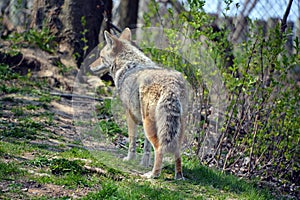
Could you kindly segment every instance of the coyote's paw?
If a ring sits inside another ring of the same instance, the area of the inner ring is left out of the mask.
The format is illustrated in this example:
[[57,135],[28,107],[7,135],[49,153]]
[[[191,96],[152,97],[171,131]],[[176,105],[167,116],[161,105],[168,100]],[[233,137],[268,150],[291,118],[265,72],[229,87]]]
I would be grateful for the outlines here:
[[185,180],[185,178],[184,178],[182,173],[176,173],[174,179],[177,180]]
[[123,162],[124,161],[134,160],[136,158],[136,154],[131,152],[130,153],[129,152],[127,156],[123,158]]
[[134,158],[136,157],[131,157],[127,156],[123,158],[123,161],[128,161],[136,159]]
[[140,176],[144,177],[142,178],[146,178],[149,179],[154,178],[154,179],[159,177],[159,173],[158,175],[155,175],[151,172],[153,171],[151,171],[146,173]]

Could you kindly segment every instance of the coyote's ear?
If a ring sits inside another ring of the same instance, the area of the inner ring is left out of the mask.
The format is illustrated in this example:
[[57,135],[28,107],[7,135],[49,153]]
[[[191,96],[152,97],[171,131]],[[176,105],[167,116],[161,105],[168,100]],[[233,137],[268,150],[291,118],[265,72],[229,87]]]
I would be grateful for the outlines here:
[[131,41],[131,30],[129,28],[125,28],[121,34],[119,38],[122,39],[126,40]]
[[106,41],[109,46],[109,47],[113,48],[117,46],[118,40],[115,36],[111,35],[108,31],[104,31],[105,41],[106,39]]

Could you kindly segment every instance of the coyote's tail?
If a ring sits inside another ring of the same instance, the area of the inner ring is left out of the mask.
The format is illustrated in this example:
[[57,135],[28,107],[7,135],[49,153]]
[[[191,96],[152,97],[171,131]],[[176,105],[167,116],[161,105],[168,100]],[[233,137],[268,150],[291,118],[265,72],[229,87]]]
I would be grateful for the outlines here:
[[180,134],[181,124],[182,106],[178,95],[175,93],[171,91],[167,92],[165,91],[163,95],[160,98],[157,105],[155,118],[156,118],[157,131],[159,143],[162,147],[164,152],[174,152],[176,148],[179,148],[179,136]]

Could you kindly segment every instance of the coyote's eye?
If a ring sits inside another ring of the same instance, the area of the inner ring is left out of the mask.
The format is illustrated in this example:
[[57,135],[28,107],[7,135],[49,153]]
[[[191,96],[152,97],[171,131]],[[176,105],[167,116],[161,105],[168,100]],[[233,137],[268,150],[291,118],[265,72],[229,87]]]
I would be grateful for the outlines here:
[[105,61],[105,57],[104,56],[100,56],[100,58],[104,63]]

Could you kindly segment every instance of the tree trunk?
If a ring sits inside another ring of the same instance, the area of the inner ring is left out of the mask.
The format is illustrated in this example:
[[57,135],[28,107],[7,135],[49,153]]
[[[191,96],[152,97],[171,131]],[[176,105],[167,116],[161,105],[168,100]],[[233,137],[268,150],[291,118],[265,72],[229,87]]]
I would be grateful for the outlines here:
[[103,18],[103,14],[108,7],[112,4],[112,0],[91,0],[87,1],[77,0],[59,0],[45,1],[35,0],[33,6],[31,28],[36,28],[40,29],[43,27],[49,27],[51,32],[56,35],[56,40],[59,46],[58,50],[61,55],[61,58],[75,64],[79,67],[87,54],[99,43],[99,34]]
[[115,22],[122,30],[127,27],[132,28],[136,28],[137,20],[138,20],[138,16],[139,0],[120,0],[119,6],[118,7],[116,11],[117,11],[114,17],[115,18]]

